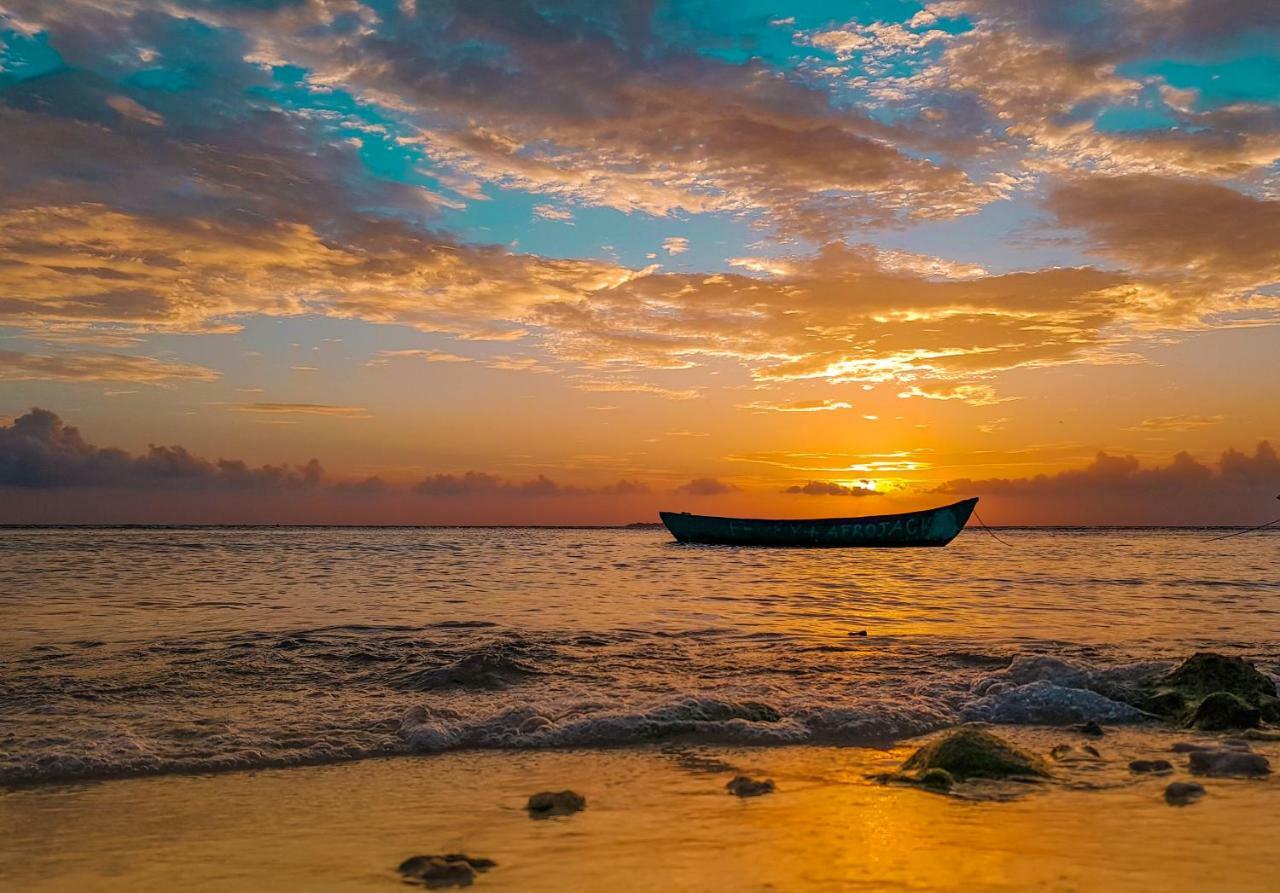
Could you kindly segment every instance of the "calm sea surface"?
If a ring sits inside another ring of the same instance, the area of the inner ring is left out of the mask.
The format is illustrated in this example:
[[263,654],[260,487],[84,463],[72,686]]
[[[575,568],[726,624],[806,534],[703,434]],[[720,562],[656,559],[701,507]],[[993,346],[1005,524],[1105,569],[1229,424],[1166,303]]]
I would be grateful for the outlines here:
[[680,546],[655,530],[499,529],[226,528],[222,529],[0,529],[0,783],[330,762],[379,755],[470,748],[590,747],[679,738],[740,744],[871,743],[913,735],[967,720],[1054,725],[1092,717],[1118,723],[1141,718],[1109,695],[1199,648],[1242,654],[1274,674],[1280,670],[1280,535],[1262,533],[1209,543],[1210,532],[1180,530],[1002,530],[1007,547],[973,528],[941,550],[773,550]]

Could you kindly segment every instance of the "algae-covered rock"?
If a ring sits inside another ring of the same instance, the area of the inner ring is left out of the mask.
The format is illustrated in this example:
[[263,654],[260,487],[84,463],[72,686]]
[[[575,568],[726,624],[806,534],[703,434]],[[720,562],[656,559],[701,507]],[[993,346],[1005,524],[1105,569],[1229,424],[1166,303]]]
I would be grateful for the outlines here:
[[931,769],[942,769],[958,780],[973,778],[1034,778],[1047,777],[1050,771],[1039,757],[1025,752],[992,734],[975,728],[960,728],[923,746],[902,765],[903,770],[924,773]]
[[1261,722],[1280,722],[1280,700],[1276,696],[1275,682],[1244,659],[1199,651],[1157,682],[1139,698],[1142,709],[1178,724],[1210,730],[1218,730],[1256,727]]
[[532,818],[543,818],[568,815],[581,811],[586,805],[586,798],[570,789],[556,792],[544,791],[530,796],[527,802],[526,808]]
[[1268,697],[1274,700],[1276,695],[1275,682],[1242,658],[1226,656],[1210,652],[1197,652],[1168,674],[1161,684],[1193,697],[1203,697],[1218,691],[1231,692],[1246,700],[1250,700],[1254,697]]
[[917,780],[918,785],[929,790],[942,792],[950,790],[955,785],[955,778],[947,770],[939,768],[930,768],[921,774]]
[[1251,728],[1258,726],[1261,720],[1261,710],[1247,703],[1235,694],[1223,691],[1217,691],[1204,698],[1195,709],[1188,723],[1189,727],[1210,731]]

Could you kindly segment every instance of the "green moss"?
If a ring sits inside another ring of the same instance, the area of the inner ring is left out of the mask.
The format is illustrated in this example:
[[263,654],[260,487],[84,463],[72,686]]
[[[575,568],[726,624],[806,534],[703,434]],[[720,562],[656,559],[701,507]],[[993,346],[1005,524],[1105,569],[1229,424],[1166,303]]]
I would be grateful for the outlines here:
[[948,791],[954,786],[955,780],[951,773],[942,768],[930,768],[920,775],[917,782],[921,787],[937,791]]
[[1177,724],[1209,730],[1222,730],[1256,727],[1261,721],[1280,722],[1280,700],[1275,697],[1275,683],[1244,659],[1207,652],[1197,652],[1139,696],[1138,707]]
[[1049,772],[1044,762],[1034,755],[1024,752],[994,735],[978,729],[961,728],[924,745],[903,764],[902,770],[921,772],[921,777],[931,769],[946,770],[954,779],[987,778],[1047,777]]
[[1196,708],[1188,723],[1190,727],[1208,731],[1218,731],[1256,727],[1261,719],[1261,711],[1230,692],[1219,691],[1206,696]]

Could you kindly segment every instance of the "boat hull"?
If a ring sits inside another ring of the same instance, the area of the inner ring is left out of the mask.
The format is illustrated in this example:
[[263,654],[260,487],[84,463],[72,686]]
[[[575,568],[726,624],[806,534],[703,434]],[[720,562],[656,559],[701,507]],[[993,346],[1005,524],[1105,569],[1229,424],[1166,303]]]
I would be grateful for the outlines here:
[[965,526],[978,500],[973,498],[945,506],[916,512],[862,517],[795,520],[742,519],[660,511],[662,522],[676,539],[683,543],[750,546],[847,547],[939,547],[947,545]]

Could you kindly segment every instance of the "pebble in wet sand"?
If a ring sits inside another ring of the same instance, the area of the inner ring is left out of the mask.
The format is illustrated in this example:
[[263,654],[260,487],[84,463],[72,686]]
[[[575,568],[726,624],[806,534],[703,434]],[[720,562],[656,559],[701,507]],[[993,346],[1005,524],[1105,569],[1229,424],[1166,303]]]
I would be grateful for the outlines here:
[[739,797],[753,797],[771,793],[775,790],[775,783],[770,779],[754,779],[740,774],[726,784],[728,792]]
[[1152,760],[1134,760],[1129,763],[1129,771],[1135,774],[1167,774],[1173,772],[1173,766],[1169,761],[1162,759],[1156,759]]
[[1079,747],[1064,743],[1054,746],[1050,751],[1050,757],[1056,761],[1064,762],[1096,761],[1101,758],[1100,752],[1091,745],[1086,744]]
[[586,805],[586,798],[570,789],[556,792],[539,792],[529,797],[526,807],[531,818],[544,818],[570,815],[584,809]]
[[1189,754],[1191,772],[1197,775],[1259,777],[1269,774],[1272,770],[1266,756],[1252,752],[1232,749],[1221,750],[1201,750],[1193,751]]
[[1164,797],[1168,804],[1176,806],[1183,806],[1191,804],[1201,798],[1205,793],[1205,789],[1202,785],[1192,782],[1172,782],[1165,788]]
[[496,865],[494,860],[454,853],[443,855],[421,855],[408,858],[398,866],[397,871],[409,881],[421,882],[426,888],[438,888],[454,886],[470,886],[480,872],[484,872]]
[[1072,726],[1072,730],[1085,735],[1093,737],[1101,737],[1105,735],[1105,731],[1099,723],[1093,720],[1090,720],[1084,723]]

